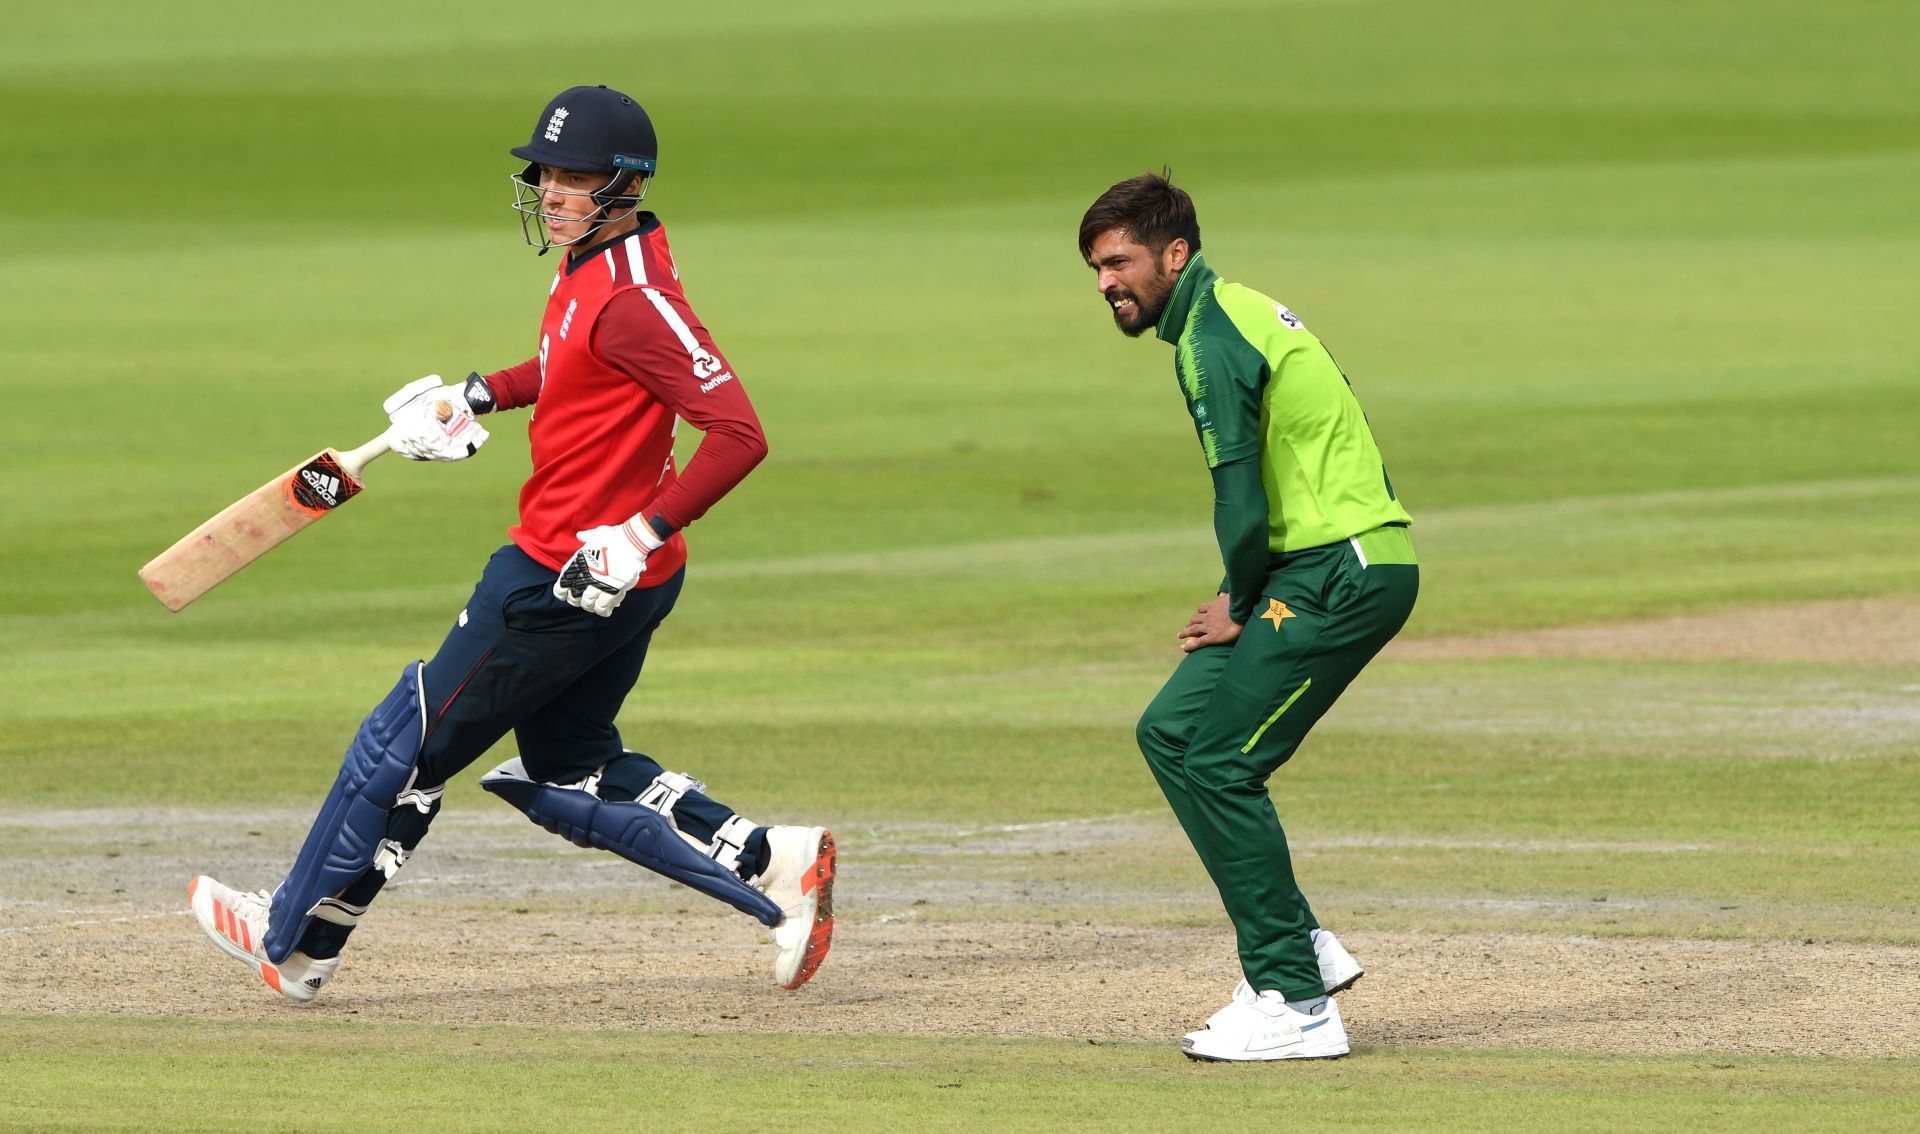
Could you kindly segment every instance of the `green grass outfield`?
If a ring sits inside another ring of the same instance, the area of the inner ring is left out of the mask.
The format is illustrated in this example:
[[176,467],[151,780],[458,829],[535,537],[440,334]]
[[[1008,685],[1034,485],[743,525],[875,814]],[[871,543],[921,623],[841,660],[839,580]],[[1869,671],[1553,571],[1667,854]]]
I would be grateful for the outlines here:
[[[466,465],[375,464],[368,494],[178,616],[157,607],[133,570],[218,508],[323,444],[354,445],[380,427],[379,400],[415,375],[493,369],[531,355],[551,264],[522,246],[507,204],[508,149],[561,86],[602,81],[639,95],[660,124],[663,169],[650,202],[666,218],[690,297],[757,401],[773,444],[770,460],[694,531],[691,583],[622,725],[747,812],[859,824],[1017,822],[1154,813],[1163,805],[1131,746],[1132,721],[1172,662],[1172,633],[1218,579],[1204,471],[1161,344],[1117,336],[1073,247],[1079,213],[1107,184],[1164,161],[1197,198],[1210,263],[1299,311],[1352,375],[1416,525],[1425,589],[1408,635],[1425,638],[1920,591],[1920,275],[1920,77],[1908,60],[1920,16],[1897,2],[1135,4],[1048,0],[928,6],[865,3],[628,6],[545,13],[514,5],[64,5],[10,15],[0,51],[0,119],[13,205],[0,214],[0,819],[49,808],[311,805],[354,722],[443,632],[508,523],[526,458],[517,420]],[[1322,842],[1311,877],[1327,908],[1392,927],[1920,943],[1920,687],[1909,669],[1800,661],[1637,664],[1539,659],[1380,662],[1276,782],[1288,828]],[[799,1106],[802,1129],[1143,1128],[1595,1129],[1910,1128],[1919,1078],[1912,1061],[1370,1048],[1327,1069],[1188,1068],[1168,1047],[1058,1040],[831,1039],[193,1023],[62,1015],[0,1019],[0,1129],[207,1129],[241,1113],[274,1130],[346,1093],[373,1104],[354,1129],[521,1129],[565,1103],[580,1131],[627,1129],[651,1106],[716,1125]],[[1548,841],[1699,845],[1691,854],[1524,854],[1496,847]],[[1116,863],[1122,878],[1168,871],[1205,897],[1193,863]],[[796,784],[768,772],[775,756],[813,769]]]
[[[1247,1069],[1167,1060],[1162,1047],[981,1039],[927,1041],[770,1036],[748,1046],[728,1037],[449,1027],[428,1031],[348,1026],[226,1027],[143,1020],[104,1032],[87,1021],[32,1020],[19,1025],[35,1054],[30,1067],[47,1088],[10,1116],[19,1131],[145,1131],[159,1112],[173,1131],[227,1131],[236,1120],[224,1097],[209,1097],[207,1081],[251,1085],[247,1127],[267,1133],[314,1131],[318,1115],[340,1115],[342,1095],[354,1097],[350,1128],[374,1134],[408,1134],[425,1129],[513,1132],[537,1129],[713,1129],[749,1116],[803,1130],[1182,1130],[1197,1124],[1223,1131],[1570,1129],[1659,1132],[1805,1125],[1810,1106],[1824,1128],[1866,1132],[1909,1130],[1911,1070],[1887,1059],[1835,1063],[1728,1056],[1637,1059],[1516,1051],[1458,1053],[1366,1051],[1344,1061],[1288,1067],[1286,1075],[1244,1074]],[[318,1059],[335,1078],[288,1071]]]

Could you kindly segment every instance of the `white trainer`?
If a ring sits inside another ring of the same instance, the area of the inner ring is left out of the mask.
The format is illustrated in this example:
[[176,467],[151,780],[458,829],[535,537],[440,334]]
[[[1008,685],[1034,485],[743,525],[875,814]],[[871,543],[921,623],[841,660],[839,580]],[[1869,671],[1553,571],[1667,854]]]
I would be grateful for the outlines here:
[[1325,993],[1332,995],[1348,989],[1364,975],[1364,970],[1331,932],[1317,927],[1310,934],[1323,983]]
[[1277,991],[1264,991],[1250,997],[1239,996],[1209,1019],[1207,1027],[1182,1037],[1182,1051],[1191,1059],[1213,1061],[1265,1061],[1289,1059],[1330,1059],[1347,1055],[1350,1049],[1337,1004],[1331,997],[1321,997],[1309,1011],[1294,1010]]
[[[1325,994],[1333,995],[1353,986],[1364,974],[1364,970],[1330,931],[1317,928],[1310,932]],[[1229,1004],[1208,1021],[1208,1027],[1228,1012],[1234,1005],[1253,1001],[1254,993],[1247,981],[1243,978],[1235,987]]]
[[754,883],[784,912],[783,920],[771,930],[776,951],[773,969],[774,982],[784,989],[797,989],[813,976],[829,951],[833,926],[832,893],[835,871],[835,845],[831,833],[823,827],[773,826],[766,832],[770,863]]
[[1217,1024],[1227,1022],[1236,1006],[1250,1005],[1256,998],[1250,984],[1243,978],[1235,987],[1228,1005],[1211,1016],[1199,1031],[1187,1034],[1186,1038],[1191,1039]]
[[262,941],[267,930],[271,896],[268,891],[239,892],[208,876],[196,876],[189,887],[190,906],[201,928],[222,950],[255,971],[269,987],[291,999],[302,1002],[311,1001],[339,966],[339,957],[318,961],[296,950],[279,966],[267,960]]

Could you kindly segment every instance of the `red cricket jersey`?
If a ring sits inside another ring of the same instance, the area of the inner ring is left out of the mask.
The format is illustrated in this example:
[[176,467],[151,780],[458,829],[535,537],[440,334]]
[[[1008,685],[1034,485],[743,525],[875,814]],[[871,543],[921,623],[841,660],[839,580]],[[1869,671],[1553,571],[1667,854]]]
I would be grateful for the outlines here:
[[[486,378],[500,409],[534,403],[529,429],[533,470],[520,495],[520,521],[508,534],[530,557],[558,571],[579,547],[576,531],[623,522],[635,514],[660,515],[676,529],[694,520],[749,471],[765,453],[764,435],[744,391],[685,300],[662,226],[645,214],[641,229],[578,260],[570,256],[558,267],[542,323],[538,356]],[[678,532],[648,557],[638,587],[665,583],[686,561],[685,539]],[[688,469],[697,474],[674,492],[681,479],[674,460],[674,437],[681,415],[707,432]]]

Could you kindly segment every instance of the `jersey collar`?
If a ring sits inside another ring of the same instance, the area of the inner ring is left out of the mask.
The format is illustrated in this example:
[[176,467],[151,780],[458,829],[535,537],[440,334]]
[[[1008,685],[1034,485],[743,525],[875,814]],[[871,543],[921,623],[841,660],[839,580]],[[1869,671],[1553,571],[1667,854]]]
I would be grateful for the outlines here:
[[1182,335],[1198,293],[1208,287],[1219,277],[1196,251],[1189,259],[1180,272],[1166,306],[1156,327],[1157,338],[1170,343],[1176,343]]
[[636,229],[627,231],[582,250],[569,252],[566,263],[566,271],[569,276],[581,265],[593,259],[601,253],[635,235],[643,235],[659,227],[661,223],[657,215],[643,210],[638,215],[639,224]]

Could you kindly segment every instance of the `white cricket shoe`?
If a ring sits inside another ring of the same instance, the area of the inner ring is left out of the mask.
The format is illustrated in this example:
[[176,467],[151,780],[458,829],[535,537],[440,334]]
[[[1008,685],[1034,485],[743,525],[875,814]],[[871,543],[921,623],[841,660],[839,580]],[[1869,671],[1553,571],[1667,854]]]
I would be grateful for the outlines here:
[[1198,1031],[1187,1034],[1186,1039],[1190,1040],[1219,1024],[1224,1024],[1229,1021],[1237,1007],[1249,1005],[1257,999],[1249,983],[1243,978],[1234,988],[1228,1005],[1212,1015]]
[[[1324,991],[1329,996],[1352,987],[1364,974],[1364,970],[1330,931],[1316,928],[1310,934],[1315,951]],[[1254,997],[1253,989],[1243,978],[1235,987],[1228,1008],[1224,1008],[1208,1021],[1209,1026],[1237,1004],[1251,1001]]]
[[1350,1049],[1337,1004],[1331,997],[1321,997],[1309,1011],[1294,1010],[1277,991],[1264,991],[1246,998],[1236,993],[1235,999],[1209,1019],[1207,1026],[1182,1038],[1182,1051],[1191,1059],[1213,1061],[1264,1061],[1290,1059],[1330,1059],[1347,1055]]
[[797,989],[813,976],[829,951],[833,926],[832,893],[835,870],[835,845],[831,833],[823,827],[773,826],[767,832],[769,864],[754,882],[784,912],[783,920],[771,930],[776,950],[773,971],[775,983],[785,989]]
[[1325,992],[1330,995],[1346,990],[1364,976],[1364,970],[1331,932],[1317,927],[1310,934]]
[[301,1002],[311,1001],[338,967],[339,957],[318,961],[296,950],[279,966],[267,960],[262,941],[267,930],[271,895],[268,891],[240,892],[204,875],[193,878],[189,892],[191,908],[201,928],[221,949],[256,972],[269,987],[289,998]]

